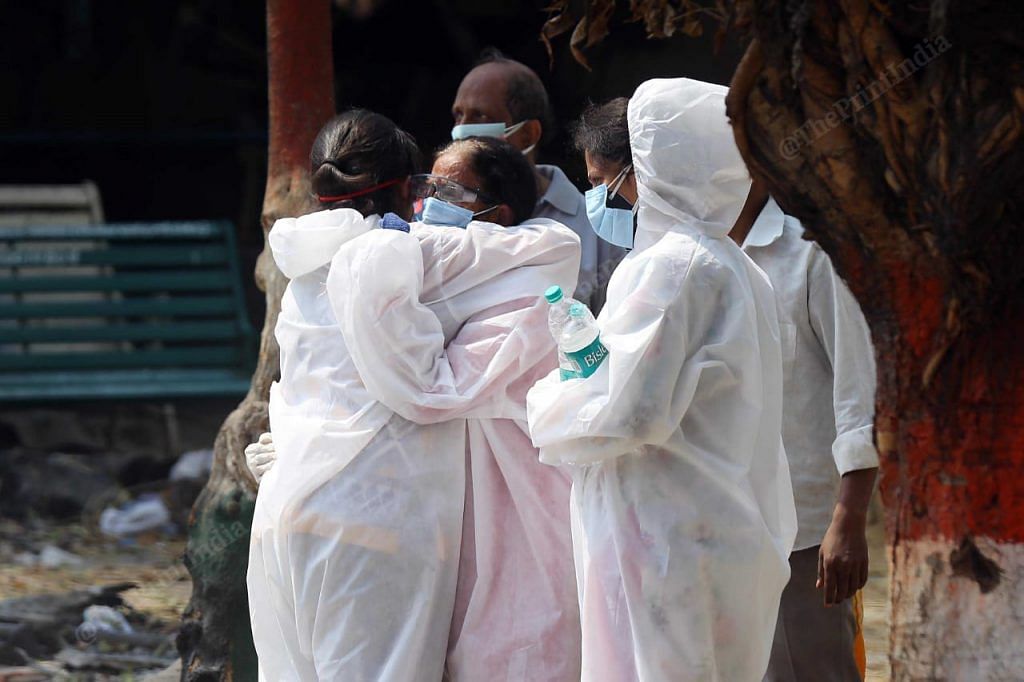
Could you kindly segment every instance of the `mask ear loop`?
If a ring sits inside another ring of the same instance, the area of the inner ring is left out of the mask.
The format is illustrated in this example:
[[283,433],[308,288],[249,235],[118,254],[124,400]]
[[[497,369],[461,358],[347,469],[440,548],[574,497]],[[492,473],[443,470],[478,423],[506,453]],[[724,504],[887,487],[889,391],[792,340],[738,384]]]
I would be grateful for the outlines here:
[[493,206],[475,213],[473,215],[474,218],[499,208],[503,204],[497,204]]
[[[508,136],[516,132],[532,119],[526,119],[506,128],[504,133],[503,138],[507,140]],[[528,155],[537,147],[536,143],[520,151],[524,155]]]
[[524,120],[510,126],[506,127],[504,132],[504,136],[506,139],[509,135],[513,134],[523,127],[529,120]]
[[623,168],[613,181],[610,190],[609,198],[613,198],[617,196],[618,192],[632,168],[632,162]]

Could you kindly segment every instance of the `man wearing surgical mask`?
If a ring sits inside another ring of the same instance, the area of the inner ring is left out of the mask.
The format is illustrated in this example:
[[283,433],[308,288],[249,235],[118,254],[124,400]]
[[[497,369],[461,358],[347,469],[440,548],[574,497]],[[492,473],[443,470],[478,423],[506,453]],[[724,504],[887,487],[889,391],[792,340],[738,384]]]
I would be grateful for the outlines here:
[[478,136],[503,138],[522,151],[535,166],[538,189],[538,199],[532,217],[552,219],[569,227],[581,238],[580,280],[574,297],[588,304],[596,314],[604,303],[606,285],[614,266],[624,256],[624,251],[598,239],[591,227],[584,198],[562,170],[552,165],[536,164],[537,147],[551,124],[550,106],[547,93],[537,74],[522,63],[506,58],[493,49],[484,53],[482,61],[466,75],[460,85],[452,106],[454,125],[452,132],[453,139]]

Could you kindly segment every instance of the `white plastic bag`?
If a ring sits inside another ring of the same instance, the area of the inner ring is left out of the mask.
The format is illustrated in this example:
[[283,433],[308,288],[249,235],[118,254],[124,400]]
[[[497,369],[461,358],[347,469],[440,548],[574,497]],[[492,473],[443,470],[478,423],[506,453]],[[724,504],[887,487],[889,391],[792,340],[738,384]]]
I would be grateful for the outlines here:
[[152,530],[161,529],[171,522],[171,518],[169,510],[159,495],[148,493],[135,500],[130,502],[119,508],[108,507],[101,513],[99,521],[100,530],[107,535],[118,537],[124,537]]

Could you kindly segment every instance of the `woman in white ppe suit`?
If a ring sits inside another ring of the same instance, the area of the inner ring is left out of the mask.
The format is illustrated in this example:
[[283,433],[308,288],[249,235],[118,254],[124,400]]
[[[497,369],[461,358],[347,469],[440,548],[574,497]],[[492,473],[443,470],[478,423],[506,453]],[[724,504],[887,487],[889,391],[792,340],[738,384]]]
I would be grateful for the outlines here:
[[[328,125],[313,152],[314,187],[324,200],[377,198],[359,212],[348,207],[277,222],[271,233],[270,244],[281,270],[291,278],[276,331],[281,348],[282,375],[271,394],[271,424],[280,458],[262,481],[253,526],[248,582],[253,629],[264,680],[440,680],[443,671],[455,599],[463,516],[467,439],[466,414],[483,404],[496,416],[516,412],[508,406],[509,385],[529,383],[555,361],[534,343],[529,320],[538,317],[535,291],[550,279],[572,286],[578,262],[578,242],[570,231],[550,223],[506,230],[482,223],[465,228],[416,228],[413,234],[376,228],[402,222],[395,216],[375,214],[390,178],[379,175],[343,186],[341,192],[317,187],[317,176],[325,164],[342,172],[374,168],[387,150],[359,144],[359,135],[386,140],[403,135],[382,118],[364,111],[355,117],[376,117],[339,134],[337,120]],[[435,327],[409,321],[382,345],[389,365],[427,366],[433,398],[419,402],[445,416],[430,424],[415,424],[372,395],[355,354],[367,325],[390,321],[412,299],[434,313]],[[416,339],[438,334],[448,342],[448,351],[425,353]],[[353,151],[320,159],[316,149],[325,146]],[[409,204],[408,182],[393,186]],[[396,297],[379,299],[373,292],[390,287]],[[537,281],[516,274],[522,267],[535,274]]]
[[[488,244],[478,260],[446,263],[443,269],[425,259],[426,271],[422,288],[408,270],[389,277],[361,276],[339,267],[331,274],[349,294],[336,310],[352,356],[371,394],[410,421],[424,424],[466,416],[468,477],[460,569],[447,666],[449,679],[457,681],[560,682],[579,679],[580,628],[572,561],[569,510],[570,479],[564,471],[541,465],[526,426],[526,392],[557,363],[554,343],[547,329],[547,306],[537,285],[545,277],[574,278],[567,265],[579,258],[577,248],[569,258],[568,229],[544,219],[534,219],[505,231],[501,241]],[[524,201],[515,217],[496,205],[494,195],[518,181],[502,175],[512,159],[523,175],[532,171],[515,148],[489,137],[450,142],[438,155],[425,185],[419,177],[417,196],[442,194],[449,183],[489,190],[492,196],[461,203],[461,207],[505,226],[531,214],[535,202]],[[460,287],[471,286],[474,304],[488,309],[463,325],[452,341],[444,329],[450,311],[415,292],[437,289],[449,297]],[[365,249],[358,259],[362,273],[377,273],[388,267],[389,255],[380,249]],[[497,225],[473,221],[465,229],[471,234],[493,234],[504,232]],[[436,226],[413,223],[412,235],[438,230]],[[543,235],[545,244],[558,244],[541,254],[533,241]],[[431,221],[432,199],[428,198],[422,220]],[[389,301],[386,311],[360,301]],[[537,254],[519,268],[524,249]],[[500,278],[488,272],[501,267]],[[537,235],[528,240],[514,233]]]
[[532,389],[528,399],[529,427],[545,463],[573,465],[573,530],[583,626],[583,680],[755,682],[766,670],[781,592],[788,578],[787,558],[795,535],[795,511],[781,436],[781,360],[775,302],[766,278],[727,236],[742,207],[750,183],[726,119],[723,87],[686,79],[647,81],[631,97],[627,115],[639,203],[635,248],[619,266],[609,282],[607,303],[597,321],[609,359],[588,379],[561,382],[554,372]]

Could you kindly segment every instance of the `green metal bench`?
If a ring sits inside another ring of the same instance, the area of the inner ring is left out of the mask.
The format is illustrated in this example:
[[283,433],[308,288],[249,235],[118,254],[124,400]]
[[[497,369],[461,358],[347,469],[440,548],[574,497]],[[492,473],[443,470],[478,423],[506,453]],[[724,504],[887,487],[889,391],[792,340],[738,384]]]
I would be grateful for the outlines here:
[[58,400],[121,399],[164,399],[207,396],[242,396],[248,389],[256,353],[256,338],[246,314],[233,226],[226,222],[169,222],[84,225],[32,225],[0,228],[0,403],[24,403]]

